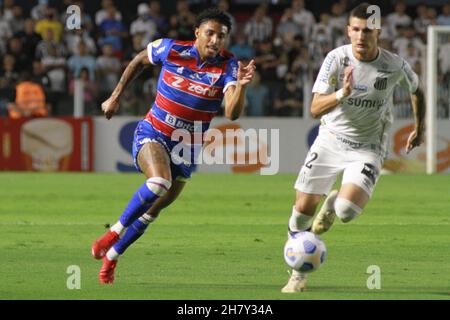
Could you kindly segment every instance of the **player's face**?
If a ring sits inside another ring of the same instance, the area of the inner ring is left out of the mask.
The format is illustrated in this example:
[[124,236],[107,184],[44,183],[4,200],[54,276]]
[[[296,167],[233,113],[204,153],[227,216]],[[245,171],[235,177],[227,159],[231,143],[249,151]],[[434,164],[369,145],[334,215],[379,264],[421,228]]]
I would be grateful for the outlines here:
[[378,38],[380,33],[380,29],[372,29],[368,28],[366,19],[361,19],[356,17],[352,17],[347,28],[348,34],[352,44],[352,48],[356,58],[360,60],[371,60],[375,58],[378,52],[377,50],[378,46]]
[[210,20],[203,23],[195,30],[196,42],[196,46],[202,59],[212,58],[219,54],[220,51],[225,47],[228,35],[228,31],[226,26],[214,20]]

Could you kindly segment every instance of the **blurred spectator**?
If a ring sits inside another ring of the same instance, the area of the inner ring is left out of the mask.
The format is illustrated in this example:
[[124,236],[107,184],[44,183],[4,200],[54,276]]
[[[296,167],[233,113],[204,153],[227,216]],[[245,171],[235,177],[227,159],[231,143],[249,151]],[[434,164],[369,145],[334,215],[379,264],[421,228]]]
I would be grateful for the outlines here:
[[437,20],[437,24],[440,25],[450,25],[450,3],[449,3],[442,5],[442,13],[438,16]]
[[431,22],[428,17],[427,8],[425,5],[418,5],[416,8],[416,17],[414,20],[413,24],[415,28],[422,40],[422,41],[426,41],[426,36],[428,24],[429,26]]
[[427,10],[427,17],[429,21],[430,25],[437,25],[437,10],[433,7],[428,7]]
[[32,8],[31,11],[31,18],[32,18],[36,21],[38,21],[43,19],[46,17],[48,6],[48,0],[38,0],[38,1],[37,5]]
[[46,74],[45,69],[42,63],[38,60],[34,60],[32,63],[32,71],[31,78],[30,80],[41,85],[46,95],[50,92],[51,88],[51,81],[48,75]]
[[107,98],[114,89],[119,79],[121,67],[120,60],[114,56],[112,45],[108,44],[104,44],[102,48],[102,55],[96,59],[96,67],[97,75],[96,79],[99,84],[98,88],[99,94],[99,99],[103,101]]
[[316,22],[314,16],[311,11],[307,10],[305,7],[304,0],[293,0],[291,7],[292,7],[293,11],[293,17],[295,22],[299,24],[302,30],[302,37],[308,42],[311,36],[313,27]]
[[17,5],[16,4],[13,8],[13,16],[11,20],[9,21],[13,34],[15,34],[19,32],[24,30],[25,19],[23,15],[23,10],[21,6]]
[[392,46],[397,53],[401,56],[405,58],[407,56],[412,53],[412,50],[407,48],[411,45],[414,47],[417,58],[421,58],[424,54],[425,46],[418,36],[417,38],[414,27],[412,25],[410,26],[398,27],[399,32],[399,36],[393,41]]
[[43,59],[44,57],[48,56],[48,53],[49,47],[53,47],[57,49],[57,54],[60,56],[65,56],[67,53],[67,51],[63,43],[64,42],[59,42],[54,38],[54,34],[53,29],[47,29],[46,31],[46,35],[44,39],[39,42],[36,48],[36,52],[35,56],[39,59]]
[[141,3],[137,8],[138,18],[131,23],[130,30],[130,35],[133,36],[139,33],[143,35],[142,39],[143,43],[143,46],[145,46],[153,40],[154,40],[157,34],[157,26],[150,15],[150,10],[149,6],[145,3]]
[[87,52],[92,55],[96,55],[97,49],[95,41],[83,27],[79,29],[66,30],[64,37],[64,40],[67,46],[68,54],[73,55],[78,52],[78,46],[81,41],[85,43]]
[[394,8],[395,12],[391,13],[386,17],[386,21],[389,32],[392,37],[396,37],[397,35],[397,29],[400,25],[401,27],[405,26],[409,26],[412,22],[412,20],[410,16],[406,14],[406,4],[402,1],[400,1],[396,3]]
[[[87,67],[80,68],[79,79],[83,82],[84,114],[87,115],[95,115],[99,114],[100,109],[96,108],[97,92],[97,86],[90,76],[90,71]],[[71,79],[69,86],[69,94],[73,97],[75,90],[75,79]]]
[[121,58],[123,55],[123,42],[122,38],[125,38],[127,35],[127,29],[121,21],[116,18],[116,13],[117,11],[115,7],[111,6],[106,9],[107,15],[100,25],[99,30],[101,34],[101,38],[99,39],[98,43],[100,47],[107,43],[112,44],[114,53],[116,56]]
[[26,55],[31,57],[35,57],[36,48],[38,44],[42,39],[34,30],[35,28],[34,20],[30,18],[27,18],[24,23],[24,30],[20,31],[14,35],[18,38],[20,39],[22,43],[23,51]]
[[303,116],[303,92],[296,86],[295,75],[291,73],[288,73],[285,78],[284,84],[277,96],[274,103],[274,111],[275,115],[280,116]]
[[8,40],[13,34],[12,30],[9,23],[6,19],[4,15],[5,14],[1,15],[0,16],[0,54],[5,52],[6,51],[6,47]]
[[49,7],[46,9],[46,17],[38,21],[35,26],[35,31],[45,40],[47,36],[47,30],[51,29],[53,32],[54,40],[60,43],[64,29],[62,23],[58,19],[56,9]]
[[252,46],[248,45],[246,41],[246,37],[244,33],[240,31],[237,31],[232,37],[232,39],[235,39],[229,49],[237,58],[239,60],[243,59],[248,60],[252,59],[254,56],[255,52]]
[[236,21],[232,14],[229,11],[230,4],[228,0],[219,0],[217,4],[217,7],[222,11],[230,18],[231,24],[231,30],[230,34],[233,35],[237,30],[237,26]]
[[[438,58],[439,64],[438,62],[439,69],[439,73],[442,74],[450,73],[450,40],[448,34],[447,37],[447,42],[438,47]],[[450,78],[446,78],[446,79],[450,79]]]
[[14,90],[15,86],[19,79],[19,74],[15,67],[16,61],[14,55],[7,54],[3,56],[0,72],[0,96],[7,99],[12,101],[14,98]]
[[254,60],[257,67],[260,73],[262,82],[267,84],[270,83],[277,83],[276,75],[276,71],[279,61],[276,54],[275,54],[271,40],[265,40],[259,44],[256,51]]
[[332,39],[331,28],[329,24],[329,20],[330,16],[326,13],[322,13],[320,16],[320,21],[314,25],[312,34],[312,38],[311,40],[324,46],[324,45],[330,48],[331,49],[333,45]]
[[342,2],[337,2],[332,4],[331,11],[331,15],[330,15],[328,24],[330,29],[329,31],[331,35],[332,41],[335,47],[339,45],[336,45],[337,40],[343,36],[347,37],[346,33],[347,19],[347,14],[345,11],[345,7]]
[[3,0],[3,19],[5,19],[8,23],[12,20],[14,16],[14,12],[13,8],[15,4],[14,1],[15,0]]
[[78,53],[70,57],[67,64],[70,72],[71,72],[72,77],[79,78],[82,69],[87,69],[89,73],[89,79],[92,81],[95,77],[95,57],[88,54],[85,43],[81,41],[78,46]]
[[[98,27],[100,27],[104,19],[108,18],[108,10],[112,7],[116,8],[115,7],[114,2],[111,0],[102,0],[101,5],[102,9],[96,12],[95,17],[95,22]],[[115,20],[120,21],[122,21],[122,16],[120,12],[121,11],[115,10],[114,16]]]
[[256,71],[252,81],[247,88],[246,93],[246,99],[247,103],[245,108],[247,116],[263,116],[268,115],[269,91],[268,87],[261,83],[261,78],[259,72]]
[[165,16],[161,14],[160,2],[157,0],[153,0],[149,2],[150,11],[150,15],[154,22],[156,23],[157,27],[157,32],[155,36],[155,38],[162,38],[166,33],[168,29],[168,24],[167,20]]
[[50,46],[48,49],[47,55],[43,57],[41,61],[45,71],[50,79],[51,85],[50,90],[54,93],[61,93],[65,92],[66,88],[66,67],[67,63],[65,58],[61,55],[56,46]]
[[254,46],[255,42],[259,42],[271,39],[272,35],[273,28],[273,24],[271,18],[267,14],[267,5],[263,4],[256,8],[254,15],[252,17],[245,25],[244,31],[247,37],[247,43]]
[[24,70],[30,70],[31,68],[33,57],[26,54],[23,49],[23,45],[21,39],[17,37],[13,37],[9,39],[7,49],[7,53],[14,56],[16,65],[16,69],[19,73]]
[[142,38],[142,34],[137,34],[132,37],[132,44],[131,46],[127,46],[126,50],[124,54],[124,58],[122,62],[123,62],[124,66],[125,66],[141,51],[145,48],[146,48],[143,44]]
[[170,17],[170,27],[173,34],[174,30],[176,33],[177,39],[182,40],[192,40],[195,38],[194,34],[195,16],[190,10],[188,1],[184,0],[178,0],[176,6],[176,13]]
[[304,34],[300,25],[294,21],[294,18],[293,14],[294,12],[292,8],[286,8],[281,18],[276,30],[276,36],[282,43],[289,44],[292,42],[295,36]]
[[8,107],[9,116],[14,119],[17,119],[22,117],[39,116],[44,116],[48,115],[48,107],[44,90],[42,85],[31,80],[31,78],[29,74],[25,72],[22,77],[20,82],[16,86],[16,94],[15,101],[9,104]]

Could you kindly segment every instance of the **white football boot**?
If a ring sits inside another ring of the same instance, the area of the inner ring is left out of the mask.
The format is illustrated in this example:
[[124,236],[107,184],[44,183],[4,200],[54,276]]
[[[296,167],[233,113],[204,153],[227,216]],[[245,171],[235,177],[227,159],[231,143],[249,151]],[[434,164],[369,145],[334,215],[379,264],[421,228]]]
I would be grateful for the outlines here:
[[292,270],[292,273],[290,278],[288,282],[281,290],[282,293],[293,293],[302,292],[306,289],[307,279],[307,274]]
[[336,216],[334,208],[334,203],[338,194],[338,190],[332,190],[329,194],[325,200],[319,212],[315,218],[312,225],[311,231],[318,235],[328,231],[331,227],[334,221]]

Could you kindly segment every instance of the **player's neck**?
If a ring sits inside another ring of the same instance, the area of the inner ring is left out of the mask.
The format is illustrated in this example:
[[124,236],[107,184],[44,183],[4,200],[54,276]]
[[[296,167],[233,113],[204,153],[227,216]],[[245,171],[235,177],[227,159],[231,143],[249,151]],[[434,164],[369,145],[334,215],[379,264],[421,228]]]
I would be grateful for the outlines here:
[[367,52],[366,54],[359,53],[352,49],[353,53],[353,56],[358,60],[364,62],[370,62],[376,60],[378,56],[379,52],[379,51],[378,47],[375,47],[371,52]]

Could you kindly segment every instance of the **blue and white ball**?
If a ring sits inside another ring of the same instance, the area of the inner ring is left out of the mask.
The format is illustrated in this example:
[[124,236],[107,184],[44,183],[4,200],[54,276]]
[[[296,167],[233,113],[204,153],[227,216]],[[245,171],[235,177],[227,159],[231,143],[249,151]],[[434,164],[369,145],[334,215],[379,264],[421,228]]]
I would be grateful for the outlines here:
[[289,236],[284,248],[284,258],[289,267],[295,270],[306,273],[315,271],[324,263],[327,253],[326,247],[323,241],[316,235],[310,232],[299,232]]

